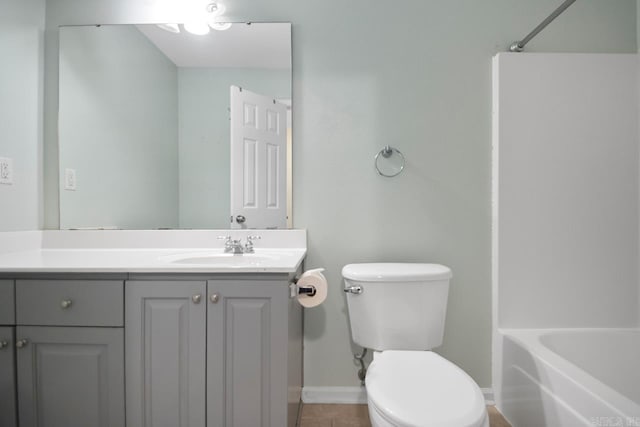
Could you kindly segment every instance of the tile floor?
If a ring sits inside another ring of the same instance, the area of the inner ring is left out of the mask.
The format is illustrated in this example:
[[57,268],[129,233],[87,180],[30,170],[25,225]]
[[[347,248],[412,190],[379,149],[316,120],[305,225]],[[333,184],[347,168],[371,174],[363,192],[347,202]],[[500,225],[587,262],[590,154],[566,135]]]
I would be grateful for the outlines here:
[[[366,405],[326,404],[305,404],[303,407],[299,427],[369,427],[371,426]],[[491,427],[510,427],[510,425],[498,411],[494,406],[488,406]]]

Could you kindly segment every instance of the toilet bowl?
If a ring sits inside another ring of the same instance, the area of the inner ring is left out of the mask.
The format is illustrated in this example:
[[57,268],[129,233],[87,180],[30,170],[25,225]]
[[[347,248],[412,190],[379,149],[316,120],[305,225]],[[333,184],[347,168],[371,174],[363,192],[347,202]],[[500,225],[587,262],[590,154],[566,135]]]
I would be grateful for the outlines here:
[[482,392],[470,376],[454,364],[430,350],[442,344],[449,284],[452,273],[448,267],[436,264],[394,263],[375,263],[371,264],[349,264],[342,269],[347,299],[352,337],[356,344],[374,350],[374,359],[367,371],[365,380],[370,418],[373,427],[489,427],[489,421]]
[[397,351],[389,350],[374,354],[374,360],[368,370],[366,380],[367,398],[371,422],[374,427],[489,427],[489,422],[483,395],[479,387],[462,369],[432,351]]

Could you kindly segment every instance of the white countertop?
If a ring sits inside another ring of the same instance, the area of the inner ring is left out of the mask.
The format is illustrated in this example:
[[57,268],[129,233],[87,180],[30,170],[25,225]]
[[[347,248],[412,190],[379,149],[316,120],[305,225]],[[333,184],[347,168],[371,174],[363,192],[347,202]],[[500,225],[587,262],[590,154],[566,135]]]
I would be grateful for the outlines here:
[[[0,233],[0,272],[17,273],[295,273],[306,255],[306,230],[170,230],[124,231],[101,230],[97,231],[45,231]],[[255,254],[232,255],[223,253],[224,241],[216,240],[219,235],[231,235],[244,241],[249,234],[262,236],[255,244]]]

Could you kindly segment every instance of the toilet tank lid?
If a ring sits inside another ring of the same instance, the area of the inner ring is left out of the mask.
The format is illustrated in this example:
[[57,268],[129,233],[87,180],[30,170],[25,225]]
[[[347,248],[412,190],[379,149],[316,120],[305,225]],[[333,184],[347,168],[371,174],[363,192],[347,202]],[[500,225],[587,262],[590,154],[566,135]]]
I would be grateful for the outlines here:
[[349,264],[343,267],[342,272],[343,277],[350,280],[374,282],[395,281],[430,281],[451,279],[452,275],[451,269],[443,265],[438,264],[420,263],[361,263],[359,264]]

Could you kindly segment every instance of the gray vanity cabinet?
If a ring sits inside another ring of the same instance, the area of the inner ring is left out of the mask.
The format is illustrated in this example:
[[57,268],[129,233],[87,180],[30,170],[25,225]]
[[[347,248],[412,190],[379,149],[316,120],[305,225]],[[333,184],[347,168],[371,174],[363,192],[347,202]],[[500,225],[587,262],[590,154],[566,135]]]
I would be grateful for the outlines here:
[[9,326],[1,326],[0,329],[0,426],[5,427],[17,427],[16,408],[15,358],[14,347],[14,328]]
[[[299,390],[301,383],[301,359],[292,360],[290,354],[301,355],[301,309],[289,299],[288,277],[251,279],[236,279],[168,281],[162,280],[135,280],[126,282],[125,331],[126,335],[127,426],[139,427],[282,427],[295,425],[299,394],[289,401],[288,391]],[[293,333],[290,324],[300,325]]]
[[45,279],[15,281],[15,312],[16,316],[15,343],[18,413],[20,427],[50,426],[55,427],[121,427],[125,424],[124,395],[124,379],[123,280],[51,280]]
[[71,427],[122,427],[124,423],[124,409],[122,393],[124,389],[123,342],[123,330],[115,328],[94,328],[18,326],[16,332],[17,343],[18,393],[20,427],[50,426]]
[[289,290],[286,284],[266,281],[230,281],[217,280],[208,282],[207,355],[207,401],[208,427],[280,427],[287,426],[287,378],[288,312]]
[[15,315],[14,302],[15,298],[14,291],[14,284],[13,280],[0,280],[0,426],[5,427],[17,427],[16,387],[14,338],[15,326]]
[[15,299],[14,280],[0,280],[0,325],[15,325]]
[[126,389],[127,427],[205,427],[206,347],[205,337],[206,319],[206,281],[127,281],[125,289],[126,371]]

